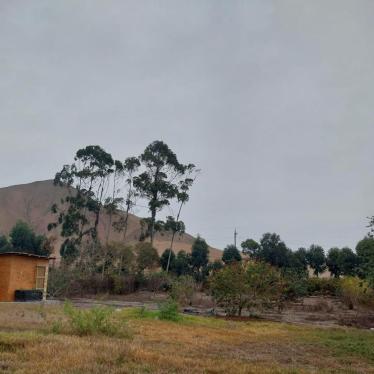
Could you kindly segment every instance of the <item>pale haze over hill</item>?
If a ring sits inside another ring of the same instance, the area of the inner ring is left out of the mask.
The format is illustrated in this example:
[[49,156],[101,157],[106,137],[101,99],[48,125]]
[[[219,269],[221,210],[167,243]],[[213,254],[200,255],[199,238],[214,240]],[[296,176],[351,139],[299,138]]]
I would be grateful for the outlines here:
[[[0,2],[0,158],[1,187],[51,179],[63,164],[71,163],[76,150],[89,144],[99,144],[119,159],[139,155],[151,141],[160,139],[166,142],[183,163],[192,162],[202,169],[182,216],[190,233],[203,235],[211,245],[221,248],[233,242],[234,227],[239,230],[239,242],[250,236],[258,240],[265,231],[277,232],[291,249],[316,243],[327,249],[333,246],[354,246],[366,233],[367,216],[374,214],[374,123],[374,42],[374,0],[287,0],[219,1],[215,0],[117,1],[76,1],[15,0]],[[4,224],[16,217],[10,202],[6,202],[8,217],[0,216]],[[138,206],[134,214],[147,216],[146,208]],[[46,217],[35,217],[37,223]]]
[[[54,186],[52,181],[48,180],[21,185],[12,186],[5,188],[0,188],[0,233],[4,233],[8,234],[11,229],[18,220],[22,220],[26,222],[38,233],[56,237],[54,254],[59,258],[59,249],[63,240],[57,231],[48,232],[47,227],[49,223],[56,221],[56,217],[51,212],[51,206],[55,203],[59,203],[62,197],[66,196],[66,188],[63,188]],[[141,231],[139,217],[130,214],[126,244],[134,244],[138,242]],[[183,250],[190,252],[194,238],[187,233],[176,237],[173,247],[176,252]],[[160,255],[166,248],[170,247],[170,233],[157,234],[154,241],[154,245]],[[109,217],[102,213],[99,229],[99,235],[102,239],[106,238],[109,222]],[[121,242],[123,241],[122,235],[111,228],[109,240]],[[210,256],[211,260],[220,259],[222,255],[221,251],[210,247]]]

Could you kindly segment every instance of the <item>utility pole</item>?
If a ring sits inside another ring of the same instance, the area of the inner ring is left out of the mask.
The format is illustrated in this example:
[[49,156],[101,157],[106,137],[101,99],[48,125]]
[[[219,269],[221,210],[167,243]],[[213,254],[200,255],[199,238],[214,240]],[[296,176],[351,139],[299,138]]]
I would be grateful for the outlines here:
[[237,239],[238,233],[235,227],[234,236],[234,244],[236,248],[237,246]]

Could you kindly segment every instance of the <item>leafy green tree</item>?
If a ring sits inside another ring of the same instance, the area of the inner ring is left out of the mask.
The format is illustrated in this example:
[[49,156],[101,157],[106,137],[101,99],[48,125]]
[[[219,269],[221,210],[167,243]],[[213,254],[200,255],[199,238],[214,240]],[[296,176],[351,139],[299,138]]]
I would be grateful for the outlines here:
[[187,275],[191,274],[191,255],[187,253],[184,251],[179,251],[175,259],[174,264],[174,272],[179,276]]
[[370,237],[366,237],[359,242],[356,247],[356,252],[358,257],[359,267],[359,272],[361,277],[365,278],[373,273],[374,265],[374,238]]
[[326,258],[326,264],[330,272],[334,277],[338,278],[341,274],[340,259],[341,253],[339,248],[334,247],[330,249]]
[[100,216],[106,199],[105,193],[107,189],[110,177],[113,172],[114,162],[112,156],[99,146],[91,145],[77,151],[73,164],[64,166],[61,171],[56,174],[54,181],[55,185],[66,187],[69,194],[62,200],[60,205],[56,204],[52,205],[52,212],[58,215],[57,221],[49,224],[48,229],[50,230],[61,226],[61,234],[64,239],[63,247],[70,247],[69,252],[62,249],[62,253],[72,252],[71,250],[74,246],[77,251],[83,238],[87,236],[95,242],[99,241],[97,228],[100,220]]
[[357,273],[359,260],[357,255],[350,248],[346,247],[345,247],[341,249],[340,258],[340,262],[341,274],[345,276],[355,276]]
[[289,266],[291,251],[287,247],[283,241],[281,240],[280,236],[274,233],[265,233],[261,239],[260,244],[260,248],[257,257],[259,260],[280,268]]
[[321,246],[315,245],[311,245],[307,253],[307,255],[308,265],[313,269],[315,277],[316,276],[317,276],[326,270],[326,259],[325,255],[324,250]]
[[0,250],[9,245],[9,241],[6,235],[0,235]]
[[180,218],[183,206],[188,202],[189,198],[189,190],[196,179],[198,171],[200,170],[196,170],[194,164],[190,164],[185,166],[185,174],[187,174],[187,177],[179,182],[177,191],[176,196],[179,206],[178,212],[176,218],[172,216],[167,217],[167,221],[165,225],[165,229],[171,231],[172,235],[170,247],[171,251],[169,253],[168,264],[167,262],[166,272],[168,272],[170,267],[171,255],[173,248],[174,239],[177,234],[182,235],[185,231],[185,226],[183,221],[180,221]]
[[120,205],[123,201],[123,198],[119,196],[119,190],[118,185],[124,172],[124,166],[119,160],[115,160],[113,165],[112,192],[111,196],[106,197],[104,204],[104,208],[109,217],[109,221],[107,226],[106,241],[106,248],[109,242],[113,224],[113,218],[116,214],[118,209]]
[[127,236],[128,224],[129,215],[131,211],[135,205],[138,194],[134,188],[134,180],[135,174],[138,170],[140,166],[140,160],[136,157],[128,157],[123,164],[122,174],[125,178],[126,185],[126,189],[125,198],[121,200],[125,201],[125,213],[121,215],[117,221],[113,223],[113,227],[119,232],[123,231],[123,241],[125,241]]
[[293,253],[293,259],[291,259],[293,265],[291,267],[296,270],[305,271],[307,270],[308,264],[307,251],[306,249],[301,247],[297,251]]
[[32,228],[26,223],[22,221],[18,221],[15,225],[10,232],[10,242],[12,249],[17,252],[22,252],[35,254],[40,255],[49,255],[49,254],[44,245],[47,240],[45,236],[40,235],[36,235]]
[[136,260],[137,268],[140,273],[147,269],[154,269],[158,267],[160,259],[156,249],[149,243],[145,242],[141,242],[135,246]]
[[162,254],[160,258],[160,263],[163,270],[167,270],[169,265],[169,269],[173,272],[175,269],[175,264],[176,258],[175,254],[172,250],[168,249],[166,249]]
[[253,258],[257,258],[259,250],[260,250],[260,244],[254,240],[252,239],[247,239],[241,243],[243,254],[248,255]]
[[76,260],[79,255],[79,250],[77,244],[77,242],[68,238],[63,242],[60,248],[60,255],[66,264],[70,264]]
[[279,306],[282,300],[283,290],[284,289],[281,274],[277,269],[263,262],[251,262],[247,263],[239,262],[235,262],[214,273],[210,279],[210,286],[213,297],[219,306],[223,307],[225,311],[228,315],[241,315],[244,308],[249,310],[256,309],[256,310],[274,306],[275,305]]
[[213,272],[213,273],[222,269],[224,266],[223,262],[220,260],[216,260],[208,264],[208,268],[209,272]]
[[174,152],[162,141],[155,141],[148,145],[140,157],[140,161],[145,171],[135,177],[133,181],[135,188],[141,197],[147,199],[148,203],[148,207],[151,214],[148,226],[148,232],[152,245],[154,239],[156,218],[157,212],[161,211],[165,206],[169,205],[171,200],[177,197],[178,191],[178,185],[177,181],[185,174],[190,165],[184,165],[179,162]]
[[205,240],[199,236],[195,240],[192,247],[191,258],[191,264],[195,277],[197,281],[203,281],[205,278],[207,270],[207,266],[209,261],[209,248]]
[[356,275],[359,261],[358,257],[349,247],[345,247],[341,249],[337,248],[332,248],[329,250],[326,262],[330,272],[336,277],[338,277],[342,275],[347,276],[352,276]]
[[222,260],[225,264],[229,264],[237,261],[241,261],[242,259],[239,251],[235,245],[229,245],[223,250]]
[[248,288],[249,294],[247,307],[249,310],[256,309],[270,308],[275,304],[279,309],[281,306],[283,293],[284,291],[284,286],[281,273],[277,268],[272,266],[268,263],[251,261],[246,266],[246,281]]
[[213,298],[219,306],[223,307],[226,313],[231,316],[240,315],[242,314],[242,310],[248,305],[249,297],[249,287],[247,281],[247,276],[245,266],[238,262],[237,263],[226,266],[219,271],[214,273],[210,280],[210,287]]

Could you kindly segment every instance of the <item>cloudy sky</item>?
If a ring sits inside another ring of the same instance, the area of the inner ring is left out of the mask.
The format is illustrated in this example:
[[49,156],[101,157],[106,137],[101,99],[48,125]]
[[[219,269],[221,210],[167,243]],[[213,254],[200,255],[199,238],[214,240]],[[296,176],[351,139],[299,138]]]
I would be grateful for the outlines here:
[[151,140],[161,139],[168,143],[183,162],[193,162],[202,169],[183,217],[190,233],[203,235],[211,244],[220,248],[233,241],[234,227],[238,229],[240,241],[248,237],[258,239],[265,231],[277,232],[292,249],[317,243],[325,247],[353,245],[366,233],[366,216],[374,213],[374,42],[374,2],[370,0],[273,0],[221,1],[215,0],[163,1],[33,0],[29,1],[3,0],[0,4],[0,185],[5,186],[52,178],[61,165],[70,162],[77,148],[90,144],[100,144],[117,158],[138,155]]

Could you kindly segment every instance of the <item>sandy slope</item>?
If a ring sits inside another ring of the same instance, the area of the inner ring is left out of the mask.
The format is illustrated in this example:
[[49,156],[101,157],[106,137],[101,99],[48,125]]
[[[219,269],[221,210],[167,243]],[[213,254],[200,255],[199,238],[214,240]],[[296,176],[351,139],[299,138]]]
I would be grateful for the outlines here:
[[[8,233],[17,220],[21,219],[30,224],[36,232],[56,236],[55,255],[58,255],[59,249],[62,240],[57,231],[49,233],[47,230],[48,223],[55,221],[55,217],[51,214],[50,209],[53,203],[58,202],[65,195],[66,190],[62,188],[54,186],[51,180],[40,181],[27,184],[12,186],[4,188],[0,188],[0,233]],[[129,222],[128,237],[127,241],[131,243],[137,242],[140,234],[140,218],[131,214]],[[190,251],[194,238],[190,234],[185,234],[177,238],[174,247],[176,251],[183,250]],[[170,233],[162,235],[157,235],[155,242],[155,246],[160,254],[169,246],[170,240]],[[104,214],[99,229],[99,235],[104,239],[109,225],[109,217]],[[221,257],[222,253],[219,249],[210,248],[210,255],[212,260],[216,259]],[[110,237],[112,241],[120,241],[122,235],[111,229]]]

